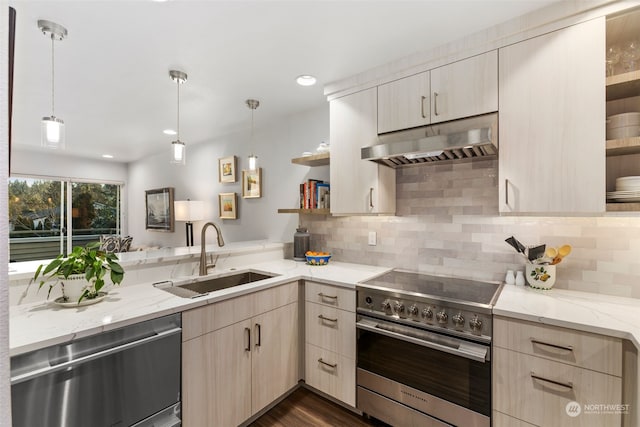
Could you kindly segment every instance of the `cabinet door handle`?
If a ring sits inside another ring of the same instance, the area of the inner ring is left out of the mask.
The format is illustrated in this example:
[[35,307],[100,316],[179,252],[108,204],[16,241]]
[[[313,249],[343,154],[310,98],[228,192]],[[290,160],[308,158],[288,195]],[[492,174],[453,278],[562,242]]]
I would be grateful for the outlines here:
[[435,116],[437,116],[439,115],[437,105],[437,101],[438,93],[436,92],[434,92],[434,112]]
[[260,347],[261,345],[261,325],[257,323],[256,322],[257,334],[256,347]]
[[530,374],[531,378],[537,380],[549,383],[558,386],[565,388],[569,390],[573,390],[573,384],[570,382],[562,382],[545,378],[537,375],[532,371]]
[[245,351],[251,352],[251,333],[250,328],[245,328],[246,335],[247,339],[247,346],[245,347]]
[[508,195],[508,186],[509,182],[508,179],[505,179],[505,203],[508,207],[509,204]]
[[338,297],[337,295],[335,296],[327,295],[321,292],[322,293],[318,293],[318,297],[319,295],[321,299],[331,299],[335,301],[333,302],[337,302]]
[[373,199],[373,194],[374,188],[372,187],[370,188],[369,197],[369,206],[372,210],[374,208]]
[[427,98],[425,96],[421,96],[421,114],[422,118],[427,118],[425,114],[425,108],[424,110],[425,101]]
[[572,352],[574,347],[570,346],[566,346],[555,344],[544,342],[536,339],[532,337],[531,339],[530,337],[530,342],[533,344],[541,345],[551,347],[556,349],[563,350],[568,352]]
[[320,359],[319,357],[318,362],[333,369],[337,368],[337,363],[334,363],[332,364],[325,361],[321,358]]
[[336,318],[330,318],[323,316],[325,315],[320,314],[319,316],[318,314],[318,318],[322,320],[323,321],[335,322],[336,324],[338,321],[338,319]]

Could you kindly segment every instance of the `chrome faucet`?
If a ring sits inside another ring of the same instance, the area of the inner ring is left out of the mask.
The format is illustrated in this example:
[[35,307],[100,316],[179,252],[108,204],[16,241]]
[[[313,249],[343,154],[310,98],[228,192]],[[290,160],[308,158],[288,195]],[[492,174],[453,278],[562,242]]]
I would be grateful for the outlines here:
[[224,246],[224,242],[221,231],[215,223],[211,222],[207,222],[203,227],[201,233],[201,251],[200,258],[199,275],[203,276],[207,274],[209,268],[215,267],[215,263],[211,264],[207,264],[206,249],[206,231],[209,226],[211,226],[216,230],[217,236],[217,242],[219,247]]

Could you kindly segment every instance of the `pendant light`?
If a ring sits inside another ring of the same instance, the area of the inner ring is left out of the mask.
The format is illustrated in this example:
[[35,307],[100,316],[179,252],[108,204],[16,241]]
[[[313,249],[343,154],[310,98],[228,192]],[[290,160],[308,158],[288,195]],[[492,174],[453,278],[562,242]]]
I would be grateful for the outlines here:
[[[251,117],[251,131],[250,146],[253,150],[253,144],[254,122],[254,111],[258,108],[260,104],[258,100],[252,99],[247,99],[246,102],[247,106],[252,110]],[[257,170],[257,156],[252,153],[248,156],[249,162],[249,170]]]
[[175,70],[170,70],[169,73],[171,79],[176,82],[177,90],[177,136],[175,141],[172,141],[172,154],[171,163],[179,165],[186,165],[186,147],[184,142],[180,141],[180,85],[186,82],[187,78],[187,74],[181,71]]
[[65,128],[63,120],[55,116],[54,77],[55,77],[54,68],[54,43],[56,40],[61,41],[67,36],[67,29],[59,24],[46,20],[37,20],[38,27],[45,36],[50,36],[51,40],[51,116],[42,118],[41,127],[41,146],[54,149],[60,148],[65,149]]

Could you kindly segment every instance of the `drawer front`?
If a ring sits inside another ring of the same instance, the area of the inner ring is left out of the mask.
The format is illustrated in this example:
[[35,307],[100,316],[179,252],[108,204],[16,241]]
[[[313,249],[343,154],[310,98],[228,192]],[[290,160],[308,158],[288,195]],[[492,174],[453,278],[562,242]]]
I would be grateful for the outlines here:
[[492,420],[492,426],[495,427],[537,427],[537,426],[512,417],[497,411],[493,411]]
[[494,345],[500,347],[557,361],[618,376],[622,376],[622,343],[620,339],[606,336],[519,320],[502,318],[495,316],[493,324]]
[[307,302],[305,312],[306,342],[321,348],[335,352],[352,359],[356,358],[356,340],[355,313],[326,306],[310,302]]
[[[621,414],[597,410],[593,405],[622,405],[622,380],[618,377],[580,368],[557,362],[496,347],[494,351],[494,383],[493,406],[495,410],[535,425],[549,427],[570,427],[621,426]],[[581,412],[577,414],[569,409],[571,401],[580,404]]]
[[184,341],[197,337],[274,309],[298,301],[298,282],[296,281],[218,302],[206,306],[183,312],[182,319],[183,332],[182,336]]
[[356,304],[355,300],[356,298],[355,289],[348,289],[306,280],[305,285],[305,289],[306,301],[308,301],[349,311],[355,312]]
[[305,382],[309,385],[355,408],[356,379],[355,372],[356,364],[355,359],[351,359],[333,352],[325,350],[310,344],[306,344],[305,361]]

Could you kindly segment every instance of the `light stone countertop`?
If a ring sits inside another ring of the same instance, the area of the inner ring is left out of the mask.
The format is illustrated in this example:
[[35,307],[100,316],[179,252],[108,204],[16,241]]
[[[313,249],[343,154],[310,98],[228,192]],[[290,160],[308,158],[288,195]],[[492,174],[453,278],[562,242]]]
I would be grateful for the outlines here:
[[246,267],[234,269],[218,269],[203,277],[186,277],[181,280],[174,280],[175,284],[197,281],[248,269],[279,274],[279,276],[261,281],[213,292],[207,296],[194,299],[181,298],[152,286],[151,282],[113,288],[103,302],[76,308],[63,308],[50,301],[19,305],[10,307],[10,355],[12,356],[135,323],[190,309],[300,279],[309,280],[316,280],[343,287],[354,288],[357,283],[389,270],[389,268],[334,262],[324,266],[310,266],[302,262],[282,259],[273,261],[245,265]]
[[504,285],[499,298],[493,309],[493,314],[578,330],[611,336],[630,340],[640,351],[640,299],[620,297],[559,289],[539,290],[524,286]]

